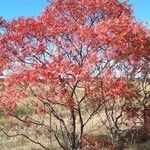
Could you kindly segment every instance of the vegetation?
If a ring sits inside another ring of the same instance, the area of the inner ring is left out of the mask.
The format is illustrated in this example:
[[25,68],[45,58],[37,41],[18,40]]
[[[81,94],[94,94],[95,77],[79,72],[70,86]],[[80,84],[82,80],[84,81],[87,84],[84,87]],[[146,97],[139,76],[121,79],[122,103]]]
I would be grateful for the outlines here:
[[109,1],[103,0],[79,0],[51,0],[49,4],[39,16],[35,18],[30,17],[26,18],[22,17],[8,21],[0,17],[0,69],[4,76],[3,87],[0,93],[0,109],[6,123],[0,124],[0,131],[8,137],[15,139],[21,137],[37,145],[42,149],[83,150],[97,150],[101,149],[114,150],[121,150],[125,148],[128,143],[136,145],[149,142],[150,132],[150,103],[149,99],[150,93],[149,88],[150,32],[145,25],[136,21],[133,16],[131,8],[127,1],[123,1],[113,0]]

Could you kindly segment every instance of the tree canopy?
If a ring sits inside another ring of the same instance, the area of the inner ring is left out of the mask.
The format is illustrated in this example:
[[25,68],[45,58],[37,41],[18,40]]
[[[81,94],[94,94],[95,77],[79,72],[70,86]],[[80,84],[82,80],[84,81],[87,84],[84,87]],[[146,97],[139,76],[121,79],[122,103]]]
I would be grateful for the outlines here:
[[[52,114],[60,123],[67,134],[65,136],[73,139],[67,142],[71,145],[72,150],[82,146],[81,141],[84,134],[83,128],[92,117],[108,102],[113,102],[119,98],[121,102],[125,102],[123,106],[131,105],[131,99],[136,101],[138,90],[136,86],[130,82],[137,78],[146,79],[149,70],[150,48],[150,32],[144,24],[137,22],[132,13],[132,10],[127,1],[121,2],[117,0],[65,0],[52,0],[49,4],[38,17],[34,18],[30,17],[27,18],[23,17],[7,21],[3,17],[0,18],[0,68],[5,77],[4,84],[5,88],[0,94],[0,108],[6,116],[14,117],[19,119],[29,125],[35,124],[40,125],[45,123],[32,119],[33,115],[28,114],[20,118],[13,113],[25,97],[32,97],[31,100],[26,100],[24,105],[28,108],[31,104],[34,113],[39,115],[48,114]],[[57,112],[56,106],[64,108],[68,110],[71,118],[71,124],[68,130],[62,115],[62,111]],[[57,135],[56,130],[54,134],[57,141],[63,149],[67,149]],[[85,105],[89,111],[89,116],[84,120],[83,113]],[[77,131],[77,120],[80,120],[80,132]],[[127,110],[128,107],[123,111]]]

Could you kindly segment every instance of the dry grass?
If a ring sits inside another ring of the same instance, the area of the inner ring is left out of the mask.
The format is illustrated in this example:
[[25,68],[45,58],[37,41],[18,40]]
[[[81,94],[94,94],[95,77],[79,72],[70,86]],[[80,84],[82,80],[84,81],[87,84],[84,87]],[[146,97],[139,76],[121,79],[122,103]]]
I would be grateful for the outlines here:
[[[0,150],[43,150],[40,146],[29,141],[22,137],[14,138],[9,138],[4,135],[1,132],[0,134]],[[90,120],[85,129],[85,133],[90,134],[91,134],[98,137],[98,136],[102,136],[106,134],[106,129],[103,127],[101,127],[101,122],[99,118],[99,116],[95,116],[92,120]],[[123,150],[150,150],[150,141],[143,143],[135,143],[126,145],[126,148]],[[41,136],[39,134],[39,139],[43,144],[48,145],[50,146],[52,150],[61,150],[58,146],[57,141],[53,139],[51,143],[49,142],[51,141],[47,140]],[[5,121],[5,117],[4,119],[1,115],[0,118],[0,124],[3,124]],[[65,113],[66,118],[65,121],[68,122],[68,118],[69,119]],[[53,118],[53,121],[52,121],[54,124],[57,123]],[[20,112],[24,114],[24,110]],[[79,92],[79,95],[83,94],[82,93]],[[85,115],[84,117],[86,118],[87,116]],[[101,115],[104,116],[105,118],[105,115]],[[28,99],[29,101],[31,100],[29,99]],[[25,100],[26,102],[28,101],[26,100]],[[31,98],[32,100],[32,97]]]
[[0,136],[0,150],[42,150],[41,147],[21,137],[17,138],[9,138],[2,134]]
[[[13,138],[9,138],[4,135],[1,132],[0,134],[0,150],[44,150],[40,146],[29,141],[22,137]],[[98,117],[99,116],[95,116],[95,118],[91,120],[90,121],[87,125],[85,129],[85,133],[93,135],[97,137],[102,137],[106,135],[106,131],[104,127],[101,127],[100,129],[100,121]],[[149,142],[141,143],[135,143],[126,145],[126,148],[123,150],[150,150],[150,140]],[[50,146],[52,150],[62,150],[56,145],[58,145],[56,141],[53,139],[51,143],[47,138],[47,140],[41,136],[38,136],[37,139],[43,143],[45,145],[49,145],[49,148]]]

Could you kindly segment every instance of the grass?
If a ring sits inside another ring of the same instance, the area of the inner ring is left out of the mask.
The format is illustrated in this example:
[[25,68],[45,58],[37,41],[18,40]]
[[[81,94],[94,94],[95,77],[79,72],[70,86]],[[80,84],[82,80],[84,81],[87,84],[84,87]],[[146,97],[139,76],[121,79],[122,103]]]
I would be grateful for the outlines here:
[[28,108],[24,106],[20,105],[22,106],[17,106],[17,107],[14,112],[13,115],[20,117],[22,117],[28,115],[32,115],[33,111],[33,109],[29,107]]
[[[42,148],[38,145],[34,144],[28,140],[22,137],[14,138],[8,138],[4,135],[1,132],[0,134],[0,150],[2,149],[3,150],[42,150]],[[98,116],[94,116],[96,117],[94,118],[88,123],[86,128],[85,129],[86,132],[92,136],[97,138],[100,139],[110,139],[110,138],[104,127],[102,127],[98,129],[98,125],[100,125],[99,119]],[[121,150],[150,150],[150,141],[146,141],[148,142],[138,143],[123,143],[125,148]],[[22,117],[28,114],[32,115],[33,111],[31,108],[29,108],[19,105],[21,106],[17,107],[15,112],[13,113],[16,115],[20,117]],[[2,125],[6,123],[6,119],[4,115],[1,112],[0,115],[0,125]],[[43,142],[42,143],[48,144],[47,143],[50,141],[45,142],[45,138],[43,138],[43,136],[38,135],[39,140]],[[60,148],[53,148],[56,147],[57,147],[56,141],[53,140],[52,145],[55,145],[53,146],[52,150],[60,150]],[[96,129],[97,129],[98,130],[93,131]],[[34,134],[33,132],[32,134]],[[51,144],[50,142],[49,144]],[[85,116],[86,118],[86,115]],[[34,129],[33,130],[34,132]]]
[[6,121],[6,118],[0,110],[0,125],[4,125]]
[[21,137],[19,138],[9,138],[5,136],[2,134],[0,134],[0,150],[42,150],[41,147]]
[[5,116],[1,115],[0,116],[0,125],[3,125],[6,121],[6,120]]
[[[31,115],[33,113],[33,109],[22,106],[17,106],[17,107],[13,113],[13,115],[20,117],[22,117],[27,115]],[[0,125],[4,125],[6,122],[6,118],[4,114],[0,111]]]
[[[29,141],[24,138],[21,137],[17,138],[8,138],[2,134],[0,132],[0,150],[41,150],[43,149],[39,146]],[[85,130],[87,133],[91,131],[92,136],[96,136],[95,137],[100,139],[103,138],[103,139],[108,138],[109,140],[109,135],[107,134],[105,129],[103,127],[99,129],[94,131],[95,128],[97,128],[99,127],[97,126],[101,124],[99,119],[98,116],[95,116],[95,118],[91,120],[85,129]],[[150,150],[150,141],[146,141],[148,142],[138,143],[123,143],[125,147],[125,148],[121,150]],[[17,117],[22,117],[28,115],[32,115],[33,111],[34,110],[30,107],[26,107],[23,105],[21,105],[17,107],[14,113],[14,115],[19,116]],[[1,112],[0,115],[0,125],[2,125],[6,123],[6,119],[4,115]],[[67,110],[65,111],[61,108],[58,108],[58,112],[59,111],[62,109],[63,115],[67,117]],[[44,144],[46,140],[38,135],[40,139]],[[56,140],[55,142],[53,139],[52,144],[56,146]],[[53,146],[52,150],[60,150],[62,149],[58,148],[55,149]],[[79,92],[79,95],[82,95],[82,92]],[[86,110],[83,111],[85,112],[81,112],[86,114]],[[32,100],[32,97],[31,98]],[[85,116],[86,118],[86,115]]]
[[[40,146],[36,145],[22,137],[14,138],[8,138],[4,135],[0,133],[0,150],[43,150]],[[124,143],[125,148],[121,150],[150,150],[150,141],[146,142],[140,143]],[[97,138],[102,139],[108,139],[110,138],[107,134],[103,128],[99,130],[93,134],[91,135],[94,136]],[[2,116],[0,116],[0,123],[3,122],[5,122],[5,118]],[[45,142],[45,138],[42,138],[42,136],[40,137],[43,141],[42,140],[43,144]],[[62,150],[59,148],[52,148],[52,150]],[[91,129],[93,125],[94,127],[94,124],[89,124],[88,126],[90,127],[90,125],[91,125]],[[52,144],[53,144],[57,141],[53,141]],[[88,128],[87,129],[88,131]]]

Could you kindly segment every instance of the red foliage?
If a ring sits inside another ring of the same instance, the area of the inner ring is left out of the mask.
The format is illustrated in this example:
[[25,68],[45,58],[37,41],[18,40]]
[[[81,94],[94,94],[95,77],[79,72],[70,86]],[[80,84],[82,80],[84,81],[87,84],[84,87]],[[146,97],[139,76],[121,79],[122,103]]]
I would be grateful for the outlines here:
[[[150,52],[149,39],[149,30],[141,23],[139,23],[133,18],[131,9],[127,2],[120,2],[116,0],[107,1],[109,0],[82,0],[78,1],[72,0],[53,0],[50,5],[46,7],[42,13],[38,17],[34,18],[30,17],[26,18],[23,17],[9,21],[8,22],[1,18],[0,19],[0,26],[3,31],[0,35],[0,70],[5,70],[5,90],[1,93],[0,108],[11,112],[19,102],[22,96],[27,96],[34,95],[39,101],[46,102],[59,103],[70,109],[75,109],[76,105],[80,101],[77,96],[77,88],[82,88],[83,94],[86,100],[97,99],[100,101],[104,101],[110,99],[114,99],[121,97],[128,99],[134,96],[135,90],[134,86],[128,83],[128,79],[124,73],[123,68],[119,69],[118,65],[127,64],[132,68],[132,66],[142,66],[148,62]],[[136,110],[132,110],[132,115],[136,114]],[[141,70],[147,67],[142,67],[140,71],[145,72]],[[120,76],[114,73],[119,72]]]
[[[4,74],[5,79],[4,84],[5,88],[0,93],[0,108],[7,116],[11,116],[23,99],[27,106],[31,105],[35,114],[40,115],[40,121],[34,121],[31,116],[23,116],[20,120],[28,127],[35,122],[36,126],[42,119],[42,127],[50,133],[51,127],[51,120],[49,128],[44,120],[46,115],[53,116],[57,121],[54,128],[54,135],[62,149],[71,149],[78,149],[80,146],[80,139],[82,139],[83,145],[87,145],[89,149],[95,150],[105,148],[114,150],[114,146],[111,142],[89,136],[83,136],[85,126],[94,116],[107,102],[111,103],[119,99],[123,105],[121,115],[125,113],[128,119],[138,117],[139,113],[143,114],[145,130],[149,129],[149,104],[148,108],[140,106],[136,108],[132,102],[141,96],[135,86],[131,81],[137,77],[144,78],[149,68],[150,50],[150,32],[144,24],[136,21],[132,14],[132,10],[127,1],[111,0],[52,0],[48,6],[43,11],[40,15],[34,18],[30,17],[26,18],[22,17],[10,21],[6,21],[0,16],[0,74]],[[70,117],[66,122],[64,115],[61,111],[67,109]],[[63,139],[64,141],[58,139],[60,134],[58,127],[61,128]],[[26,100],[25,97],[33,99],[30,101]],[[116,119],[115,125],[120,116],[117,116]],[[82,113],[87,111],[86,116]]]
[[83,147],[87,148],[85,149],[88,150],[94,150],[103,149],[114,150],[114,146],[112,142],[108,140],[95,137],[91,136],[83,136],[82,139]]

